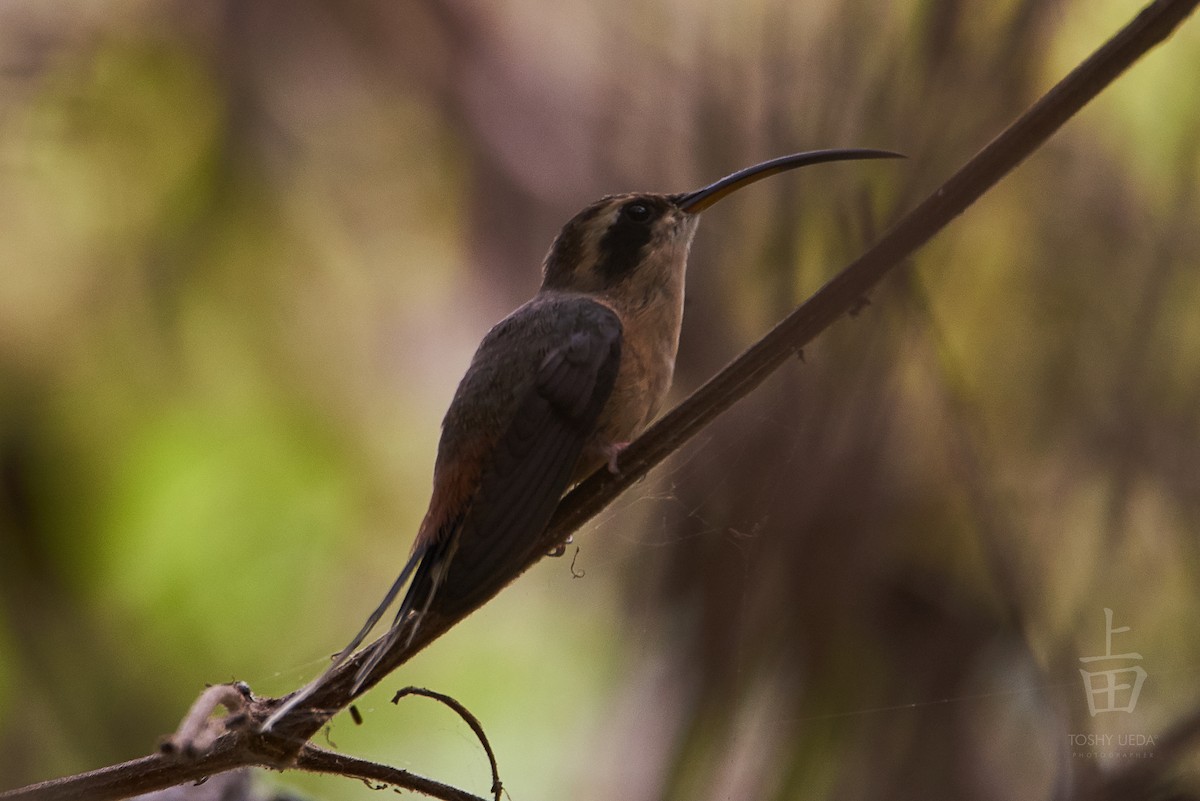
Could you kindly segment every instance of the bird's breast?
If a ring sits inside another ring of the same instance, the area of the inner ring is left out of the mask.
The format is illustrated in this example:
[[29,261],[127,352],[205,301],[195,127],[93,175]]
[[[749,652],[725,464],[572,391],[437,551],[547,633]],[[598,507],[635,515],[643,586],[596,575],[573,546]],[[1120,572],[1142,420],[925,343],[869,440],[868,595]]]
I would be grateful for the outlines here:
[[622,320],[621,362],[612,394],[602,414],[598,425],[595,446],[602,448],[615,443],[628,442],[642,432],[657,415],[669,390],[673,375],[682,319],[682,297],[661,297],[634,309],[616,309]]

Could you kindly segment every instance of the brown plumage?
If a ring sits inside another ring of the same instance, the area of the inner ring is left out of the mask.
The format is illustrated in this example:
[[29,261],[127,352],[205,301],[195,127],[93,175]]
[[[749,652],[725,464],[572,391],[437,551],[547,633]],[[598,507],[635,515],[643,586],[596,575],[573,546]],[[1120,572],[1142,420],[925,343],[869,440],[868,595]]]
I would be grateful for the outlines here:
[[447,615],[466,611],[500,588],[534,553],[553,510],[568,487],[603,465],[619,470],[619,451],[654,419],[671,384],[681,325],[686,261],[700,211],[738,189],[771,174],[822,161],[896,157],[882,150],[832,150],[797,154],[756,165],[688,194],[628,194],[608,196],[588,206],[562,228],[543,263],[543,283],[539,293],[486,334],[457,390],[443,422],[430,503],[407,563],[376,611],[324,674],[288,699],[265,723],[266,729],[307,696],[358,647],[407,584],[408,588],[389,632],[375,644],[356,677],[356,694],[381,660],[403,639],[412,637],[428,609]]

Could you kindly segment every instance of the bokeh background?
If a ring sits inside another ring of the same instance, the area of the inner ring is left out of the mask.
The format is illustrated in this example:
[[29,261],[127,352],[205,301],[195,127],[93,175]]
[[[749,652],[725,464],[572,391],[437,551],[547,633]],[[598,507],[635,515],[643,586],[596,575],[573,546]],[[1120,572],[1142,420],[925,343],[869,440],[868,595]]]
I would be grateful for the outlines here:
[[[794,150],[847,145],[899,149],[909,162],[826,165],[766,181],[709,211],[694,245],[676,398],[695,387],[800,301],[1139,9],[1127,0],[1023,0],[536,2],[249,0],[84,3],[8,0],[0,5],[0,789],[141,756],[172,729],[204,683],[246,679],[258,694],[280,694],[311,678],[358,627],[401,566],[426,502],[440,417],[480,335],[537,288],[539,263],[559,225],[591,199],[616,190],[687,190],[748,164]],[[545,561],[361,702],[364,726],[339,716],[321,741],[486,794],[488,763],[466,727],[429,701],[386,702],[397,687],[417,683],[458,697],[485,724],[513,799],[1057,798],[1154,748],[1080,748],[1075,734],[1156,735],[1200,704],[1200,196],[1200,23],[1192,20],[878,290],[856,318],[844,320],[599,517],[563,559]],[[1113,653],[1139,652],[1147,678],[1134,711],[1090,715],[1078,660],[1105,650],[1105,607],[1114,610]],[[379,797],[351,780],[276,774],[263,778],[314,799]],[[1200,788],[1188,762],[1161,772],[1172,793]]]

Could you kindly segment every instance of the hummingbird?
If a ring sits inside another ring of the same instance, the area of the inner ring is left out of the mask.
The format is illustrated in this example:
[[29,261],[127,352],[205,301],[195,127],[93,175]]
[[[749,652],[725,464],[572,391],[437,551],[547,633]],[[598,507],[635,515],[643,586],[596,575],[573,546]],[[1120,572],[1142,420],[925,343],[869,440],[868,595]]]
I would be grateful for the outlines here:
[[404,589],[408,588],[388,632],[376,642],[355,677],[355,695],[378,663],[403,637],[410,641],[427,612],[451,615],[474,608],[534,555],[553,511],[567,489],[599,468],[619,472],[620,451],[654,419],[671,385],[682,323],[686,264],[701,212],[734,192],[766,177],[804,166],[835,161],[904,157],[897,153],[868,149],[829,149],[784,156],[748,167],[692,192],[674,194],[632,193],[609,195],[585,207],[560,230],[544,260],[539,292],[486,333],[455,393],[442,424],[430,503],[404,568],[364,626],[321,676],[288,698],[264,723],[265,730],[300,702],[357,649]]

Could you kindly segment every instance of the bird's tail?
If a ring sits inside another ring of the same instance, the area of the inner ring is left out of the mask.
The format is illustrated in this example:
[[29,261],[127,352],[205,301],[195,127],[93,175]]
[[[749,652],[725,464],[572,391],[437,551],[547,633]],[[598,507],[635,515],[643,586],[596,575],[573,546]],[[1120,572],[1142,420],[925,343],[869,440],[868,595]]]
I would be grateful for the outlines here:
[[[384,636],[370,646],[371,652],[356,673],[351,695],[356,695],[378,665],[394,648],[403,635],[405,647],[411,642],[432,602],[435,594],[444,577],[456,540],[452,537],[437,537],[430,543],[423,543],[405,568],[400,581],[415,570],[408,591],[403,599],[390,629]],[[421,607],[409,626],[404,625],[411,612],[417,609],[418,603]],[[385,605],[378,609],[372,617],[376,620],[394,596],[393,592]]]
[[[274,711],[263,724],[262,731],[268,731],[289,712],[309,697],[349,658],[375,627],[414,573],[422,564],[429,548],[421,542],[414,549],[407,563],[382,600],[353,639],[333,659],[332,663],[315,679],[297,691]],[[398,632],[403,629],[402,623],[415,604],[414,592],[417,583],[414,577],[414,583],[402,602],[391,629],[377,644],[369,659],[357,672],[352,692],[357,693],[368,674],[378,663],[398,638]],[[432,591],[423,604],[426,609],[432,597]],[[414,623],[409,638],[415,633],[417,627]]]
[[[382,638],[371,646],[371,653],[357,671],[351,695],[356,695],[378,665],[400,640],[402,635],[406,632],[405,645],[410,643],[419,626],[420,616],[415,619],[411,626],[405,627],[403,623],[409,613],[416,605],[416,589],[415,584],[403,601],[392,626]],[[432,599],[432,592],[429,592],[421,610],[422,615],[427,609]]]

